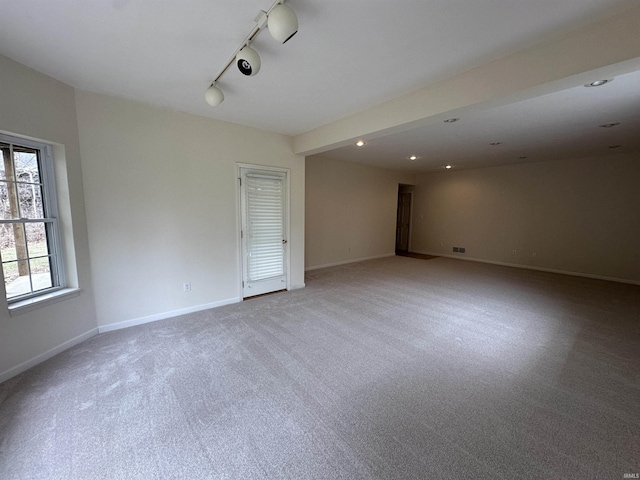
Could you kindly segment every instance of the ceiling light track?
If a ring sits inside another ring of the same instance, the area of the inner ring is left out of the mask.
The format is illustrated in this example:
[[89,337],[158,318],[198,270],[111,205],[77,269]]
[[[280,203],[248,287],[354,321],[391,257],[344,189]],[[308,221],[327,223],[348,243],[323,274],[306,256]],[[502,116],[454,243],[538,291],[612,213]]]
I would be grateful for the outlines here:
[[224,95],[217,83],[234,62],[245,76],[253,76],[257,74],[261,65],[260,58],[257,52],[251,48],[250,44],[265,26],[269,29],[271,36],[280,43],[284,44],[298,32],[298,21],[295,12],[289,7],[284,4],[284,0],[276,0],[267,11],[260,11],[255,19],[256,24],[233,54],[225,65],[216,76],[205,93],[205,100],[212,106],[218,106],[224,99]]

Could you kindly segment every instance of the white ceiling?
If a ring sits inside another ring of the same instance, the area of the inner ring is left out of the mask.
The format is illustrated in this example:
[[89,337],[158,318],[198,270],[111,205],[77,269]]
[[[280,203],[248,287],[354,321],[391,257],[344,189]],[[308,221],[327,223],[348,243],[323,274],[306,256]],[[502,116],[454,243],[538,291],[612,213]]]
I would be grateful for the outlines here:
[[[232,66],[219,83],[226,100],[214,109],[205,103],[203,93],[254,25],[255,14],[270,7],[272,0],[0,0],[0,53],[79,89],[131,99],[154,105],[292,135],[296,135],[486,63],[610,15],[638,6],[635,0],[287,0],[299,17],[299,34],[282,46],[263,31],[252,44],[262,57],[262,69],[256,77],[244,77]],[[599,89],[576,88],[469,115],[454,124],[434,124],[408,132],[376,139],[358,152],[348,146],[322,155],[402,169],[431,169],[450,162],[462,167],[534,160],[551,150],[572,155],[622,143],[621,149],[638,148],[638,139],[623,134],[640,131],[639,74],[628,74]],[[413,152],[422,158],[409,167],[397,163]],[[598,129],[598,123],[622,122],[618,128]],[[489,148],[486,142],[503,141],[502,145]]]
[[[451,117],[460,119],[454,123],[436,122],[429,125],[385,137],[370,140],[361,148],[351,145],[323,153],[324,157],[407,171],[436,171],[449,164],[458,169],[541,161],[553,158],[575,158],[634,151],[640,151],[640,70],[617,77],[603,86],[586,88],[584,85],[486,110],[469,113],[457,113]],[[620,123],[608,129],[599,125]],[[413,154],[419,158],[415,162],[409,159]]]

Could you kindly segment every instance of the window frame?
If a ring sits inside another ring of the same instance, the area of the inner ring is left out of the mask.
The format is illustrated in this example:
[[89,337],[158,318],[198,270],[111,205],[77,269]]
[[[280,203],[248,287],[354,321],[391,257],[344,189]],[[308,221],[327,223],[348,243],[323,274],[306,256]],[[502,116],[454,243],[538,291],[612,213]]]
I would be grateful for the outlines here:
[[[29,265],[30,286],[31,292],[7,298],[5,290],[5,299],[9,307],[15,304],[30,300],[36,300],[41,297],[49,298],[52,293],[66,288],[66,281],[64,267],[63,250],[60,233],[58,204],[52,145],[43,142],[16,137],[0,133],[0,142],[10,145],[15,173],[15,160],[13,156],[14,146],[25,147],[39,151],[38,165],[42,192],[43,217],[36,219],[22,218],[5,220],[0,218],[0,224],[14,224],[19,223],[25,226],[29,223],[44,223],[45,227],[52,286],[44,289],[33,291],[32,274]],[[4,282],[4,268],[1,268],[0,274]],[[0,257],[0,260],[4,266],[4,260]],[[17,182],[17,178],[13,179]]]

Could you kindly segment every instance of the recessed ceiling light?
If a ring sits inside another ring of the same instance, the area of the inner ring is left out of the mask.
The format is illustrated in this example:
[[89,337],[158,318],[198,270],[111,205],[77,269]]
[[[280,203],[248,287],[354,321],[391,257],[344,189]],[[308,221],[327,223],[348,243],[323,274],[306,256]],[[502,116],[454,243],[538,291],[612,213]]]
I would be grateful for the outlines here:
[[451,169],[452,167],[452,165],[445,165],[444,168],[447,169]]
[[620,125],[620,122],[614,122],[616,123],[611,123],[599,125],[599,127],[604,128],[609,128],[614,127]]
[[418,159],[419,158],[415,155],[410,155],[412,156],[408,157],[410,161],[411,160],[414,161]]
[[365,145],[366,143],[362,140],[360,140],[355,143],[356,146],[361,147]]
[[586,87],[596,87],[601,86],[612,81],[614,79],[603,79],[601,80],[597,80],[590,83],[583,85]]
[[489,144],[492,146],[496,146],[502,144],[502,142],[493,142]]
[[444,123],[452,123],[456,122],[460,120],[459,118],[450,118],[445,120],[444,119]]

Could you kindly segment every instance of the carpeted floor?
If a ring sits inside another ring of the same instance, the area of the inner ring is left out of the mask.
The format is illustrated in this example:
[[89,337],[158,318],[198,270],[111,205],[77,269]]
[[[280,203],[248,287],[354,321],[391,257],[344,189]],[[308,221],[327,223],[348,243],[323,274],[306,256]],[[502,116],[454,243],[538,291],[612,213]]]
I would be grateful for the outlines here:
[[0,385],[0,479],[14,479],[327,479],[620,479],[640,471],[640,286],[629,285],[439,258],[427,261],[403,257],[388,258],[308,272],[306,288],[97,336]]

